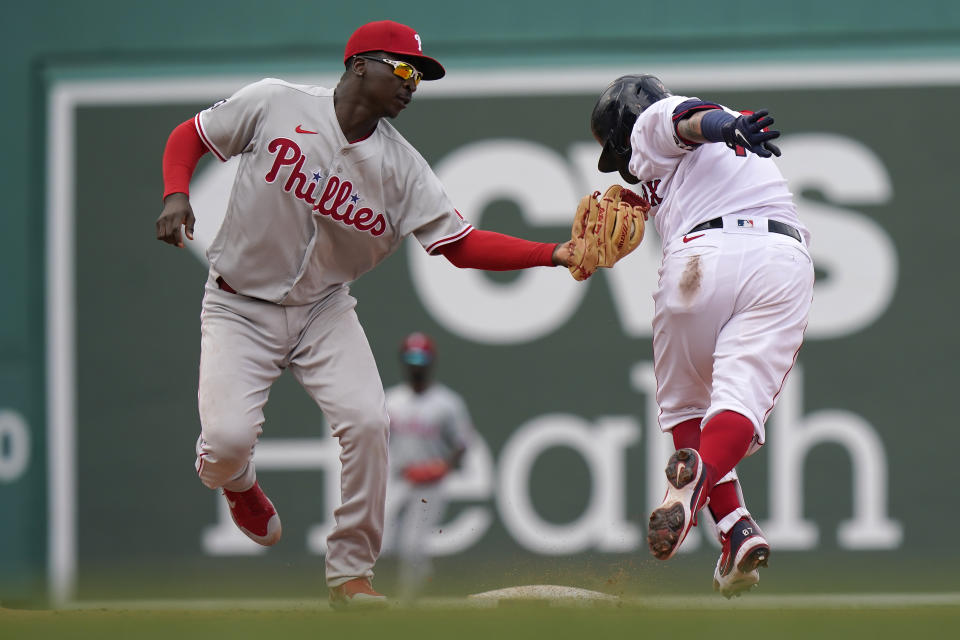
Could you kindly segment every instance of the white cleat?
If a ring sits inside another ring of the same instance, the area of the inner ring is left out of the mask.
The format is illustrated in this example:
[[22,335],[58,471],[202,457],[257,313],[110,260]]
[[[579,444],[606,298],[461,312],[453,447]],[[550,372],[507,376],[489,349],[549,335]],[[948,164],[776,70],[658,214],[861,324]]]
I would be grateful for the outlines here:
[[714,573],[714,590],[719,592],[727,598],[738,596],[755,586],[759,580],[758,568],[767,566],[770,553],[770,547],[761,530],[748,515],[738,520],[728,535],[721,535],[722,551]]
[[705,475],[702,460],[695,449],[685,448],[677,451],[672,455],[665,470],[668,486],[666,495],[661,505],[651,513],[648,525],[648,545],[653,555],[661,560],[667,560],[674,555],[695,522],[696,513],[706,503],[706,495],[704,491]]

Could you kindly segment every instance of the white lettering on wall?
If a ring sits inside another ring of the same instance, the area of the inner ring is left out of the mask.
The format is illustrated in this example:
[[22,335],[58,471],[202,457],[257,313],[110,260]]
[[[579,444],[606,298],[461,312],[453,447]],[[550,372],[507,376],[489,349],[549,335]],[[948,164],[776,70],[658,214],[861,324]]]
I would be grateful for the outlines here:
[[[838,445],[844,448],[850,457],[852,476],[853,513],[851,519],[841,523],[837,535],[839,547],[850,549],[892,549],[901,545],[903,534],[902,525],[887,516],[888,488],[888,465],[884,448],[874,428],[861,417],[848,411],[836,410],[821,410],[802,416],[803,382],[802,371],[797,367],[790,376],[767,426],[770,475],[770,519],[760,524],[771,541],[787,549],[810,549],[818,546],[819,530],[814,521],[803,518],[804,462],[814,446],[825,444]],[[837,486],[837,492],[848,488]]]
[[[646,544],[641,533],[647,513],[660,504],[666,488],[663,468],[673,448],[671,438],[659,431],[652,362],[640,362],[631,369],[631,386],[647,398],[645,486],[635,488],[627,486],[626,451],[640,441],[641,425],[633,416],[601,416],[591,420],[568,414],[544,414],[518,426],[494,460],[486,443],[477,435],[462,468],[446,479],[445,490],[449,503],[467,501],[475,503],[438,527],[426,542],[429,555],[446,555],[464,552],[480,542],[493,523],[493,504],[510,536],[522,547],[538,554],[559,555],[589,551],[619,553],[635,551]],[[843,410],[821,410],[805,416],[802,412],[802,371],[798,366],[792,373],[767,426],[768,443],[763,449],[769,464],[770,502],[764,510],[770,518],[759,522],[773,546],[786,550],[814,549],[820,542],[819,528],[812,519],[804,517],[804,462],[814,446],[825,444],[842,446],[851,455],[853,514],[837,528],[837,542],[842,549],[894,549],[903,542],[903,525],[887,516],[888,468],[884,448],[874,428],[859,416]],[[322,471],[324,491],[316,497],[319,523],[308,529],[305,546],[310,553],[325,554],[327,537],[333,528],[332,512],[339,504],[339,446],[333,437],[310,439],[263,439],[258,445],[255,457],[258,471]],[[539,516],[530,486],[531,473],[539,457],[553,447],[566,447],[581,455],[590,473],[590,492],[585,510],[570,522],[552,523]],[[266,550],[245,537],[232,523],[224,499],[216,497],[218,523],[202,532],[203,550],[212,555],[250,555]],[[692,530],[680,551],[696,551],[704,541],[718,546],[705,511],[702,526]],[[645,505],[640,523],[627,519],[633,504]],[[403,500],[403,495],[388,495],[388,509],[395,510]]]
[[[826,277],[816,283],[806,339],[831,338],[853,334],[867,327],[884,313],[891,302],[897,283],[898,261],[894,244],[884,229],[862,213],[835,205],[874,205],[886,203],[892,198],[892,182],[880,158],[866,146],[845,136],[822,134],[805,134],[784,137],[781,147],[783,154],[777,161],[794,194],[800,217],[812,233],[811,253],[817,267],[826,273]],[[803,195],[808,190],[817,190],[830,204],[812,200]]]
[[0,410],[0,482],[12,483],[22,477],[28,468],[31,448],[30,432],[26,421],[20,413],[12,410]]
[[[624,459],[625,450],[638,439],[639,426],[629,417],[599,419],[595,426],[573,416],[557,414],[541,416],[518,428],[504,446],[499,469],[499,484],[496,498],[503,523],[516,541],[528,550],[547,555],[562,555],[594,549],[612,552],[630,551],[638,546],[639,534],[636,524],[626,521],[626,479]],[[586,509],[575,521],[561,524],[550,523],[540,517],[532,503],[529,482],[534,463],[545,450],[558,446],[568,447],[581,454],[590,471],[591,490]]]
[[[408,249],[411,277],[420,300],[431,316],[454,333],[475,342],[503,344],[526,342],[549,334],[564,324],[576,310],[587,288],[577,286],[564,269],[531,269],[520,272],[510,284],[496,284],[481,271],[456,268],[444,259],[426,255],[419,243],[409,241]],[[525,220],[535,226],[563,226],[572,223],[572,208],[581,196],[573,183],[575,178],[564,158],[542,145],[515,140],[489,140],[468,145],[448,155],[435,170],[459,209],[475,224],[480,225],[479,217],[486,206],[497,199],[509,199],[518,205]]]

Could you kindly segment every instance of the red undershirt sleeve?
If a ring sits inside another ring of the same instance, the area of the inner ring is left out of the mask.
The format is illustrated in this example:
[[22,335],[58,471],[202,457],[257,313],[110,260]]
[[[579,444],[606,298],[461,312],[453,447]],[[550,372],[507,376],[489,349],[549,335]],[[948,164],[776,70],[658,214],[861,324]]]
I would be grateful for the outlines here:
[[458,268],[471,268],[492,271],[501,271],[522,269],[537,266],[553,266],[552,256],[557,244],[534,242],[490,231],[475,229],[471,233],[457,241],[440,247],[437,251]]
[[189,183],[197,164],[199,160],[208,150],[196,129],[193,117],[177,126],[170,134],[164,151],[162,164],[164,188],[164,198],[173,193],[180,193],[189,194]]

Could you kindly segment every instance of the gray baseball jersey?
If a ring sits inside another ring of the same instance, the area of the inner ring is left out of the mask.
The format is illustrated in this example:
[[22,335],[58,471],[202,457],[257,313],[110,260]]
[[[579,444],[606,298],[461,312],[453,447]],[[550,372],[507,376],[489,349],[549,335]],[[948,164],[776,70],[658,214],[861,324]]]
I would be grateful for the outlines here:
[[463,237],[473,229],[454,208],[437,177],[422,156],[384,119],[365,140],[347,141],[336,118],[332,89],[288,83],[278,79],[265,79],[245,87],[195,116],[195,125],[206,146],[221,160],[240,154],[240,165],[222,226],[207,252],[212,269],[243,295],[286,305],[306,304],[320,299],[333,289],[364,274],[393,252],[407,235],[413,234],[429,253]]
[[390,420],[390,464],[395,473],[410,465],[438,458],[448,460],[455,451],[468,445],[473,429],[465,403],[458,394],[440,383],[433,383],[422,393],[416,394],[408,384],[402,384],[389,388],[386,393],[386,405]]

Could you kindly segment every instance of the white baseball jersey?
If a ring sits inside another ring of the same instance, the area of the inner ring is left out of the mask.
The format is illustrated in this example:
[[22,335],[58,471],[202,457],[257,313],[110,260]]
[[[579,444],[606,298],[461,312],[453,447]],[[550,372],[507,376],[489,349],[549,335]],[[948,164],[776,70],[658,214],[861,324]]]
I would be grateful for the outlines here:
[[[684,145],[676,136],[672,117],[674,108],[691,97],[671,96],[654,103],[643,111],[637,119],[631,134],[632,155],[629,164],[629,171],[641,180],[645,196],[652,205],[651,214],[665,246],[672,240],[684,234],[699,223],[729,214],[774,220],[796,227],[809,245],[809,233],[798,218],[786,181],[772,159],[760,157],[750,152],[739,155],[722,143],[707,143],[694,148]],[[741,114],[727,109],[734,116]]]
[[[731,149],[721,142],[690,147],[677,138],[672,118],[675,107],[690,98],[672,95],[651,105],[638,117],[631,135],[630,173],[641,179],[664,248],[658,287],[654,295],[653,348],[660,426],[666,432],[685,420],[702,419],[703,423],[726,409],[747,416],[754,425],[756,436],[751,452],[765,442],[764,422],[771,411],[803,341],[812,295],[815,274],[807,246],[810,234],[798,218],[786,182],[773,160]],[[773,220],[795,227],[805,242],[784,234],[768,232],[767,222]],[[699,223],[722,217],[724,226],[687,235]]]
[[418,152],[384,119],[367,139],[347,141],[334,113],[333,89],[292,84],[276,79],[265,79],[240,89],[233,95],[196,115],[195,126],[204,143],[221,160],[240,154],[240,165],[222,226],[207,252],[211,268],[241,294],[285,305],[297,305],[318,301],[333,289],[359,277],[392,253],[406,236],[412,233],[429,253],[466,235],[473,229],[456,211],[436,175]]
[[422,393],[415,393],[409,385],[403,383],[386,390],[386,404],[390,422],[390,465],[397,474],[409,465],[439,458],[448,460],[455,451],[467,446],[473,432],[473,428],[465,403],[458,394],[442,384],[434,382]]

